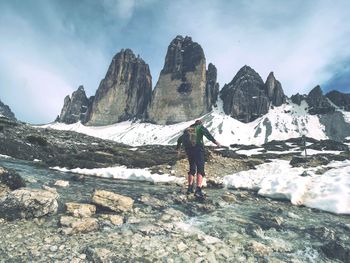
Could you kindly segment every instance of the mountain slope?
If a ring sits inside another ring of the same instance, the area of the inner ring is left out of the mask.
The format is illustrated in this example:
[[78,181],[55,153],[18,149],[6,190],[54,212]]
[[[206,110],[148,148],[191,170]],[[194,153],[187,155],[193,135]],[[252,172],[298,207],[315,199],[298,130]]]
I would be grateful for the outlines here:
[[[311,115],[307,112],[308,106],[306,102],[302,101],[300,105],[289,102],[278,107],[271,108],[267,114],[249,123],[243,123],[224,114],[222,110],[222,102],[220,101],[218,107],[211,112],[201,117],[205,125],[218,141],[224,145],[237,144],[251,144],[260,145],[269,141],[276,140],[285,140],[291,138],[299,137],[303,135],[314,138],[319,140],[324,139],[331,138],[330,134],[327,134],[325,126],[321,123],[320,118],[316,115]],[[148,123],[135,122],[127,121],[108,126],[98,127],[85,126],[79,123],[69,125],[60,123],[49,124],[42,127],[64,130],[71,130],[97,137],[111,140],[135,146],[147,144],[176,144],[177,139],[185,128],[192,124],[194,120],[171,125],[159,125]],[[344,111],[335,111],[348,121],[343,123],[349,127],[350,134],[350,120]]]

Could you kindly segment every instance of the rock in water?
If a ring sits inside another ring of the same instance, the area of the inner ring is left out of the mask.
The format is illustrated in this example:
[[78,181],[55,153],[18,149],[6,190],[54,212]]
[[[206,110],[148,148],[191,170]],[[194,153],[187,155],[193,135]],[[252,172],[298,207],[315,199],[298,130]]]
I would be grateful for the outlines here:
[[69,202],[65,204],[67,212],[67,213],[71,214],[75,217],[90,217],[96,213],[96,206],[94,205],[89,204],[85,204]]
[[91,99],[88,99],[85,93],[84,87],[83,86],[79,86],[77,90],[72,93],[72,97],[66,96],[64,100],[64,105],[61,111],[61,113],[57,120],[64,123],[71,124],[80,121],[84,123],[87,121],[89,110],[91,107]]
[[1,116],[8,118],[12,120],[16,120],[16,118],[14,114],[11,110],[9,106],[4,104],[0,99],[0,117],[3,117]]
[[326,94],[326,97],[331,100],[334,104],[343,109],[347,111],[350,111],[350,93],[344,93],[334,90]]
[[311,90],[306,99],[307,102],[309,106],[309,110],[308,110],[310,114],[324,114],[331,113],[335,111],[335,109],[323,94],[322,90],[321,90],[320,86],[316,86],[315,88]]
[[95,96],[89,118],[88,125],[107,125],[134,118],[142,118],[150,101],[152,92],[152,80],[148,64],[145,63],[140,57],[136,57],[131,49],[122,50],[115,55],[110,65],[107,73],[105,77],[101,82]]
[[269,97],[265,94],[265,85],[262,79],[257,72],[248,66],[243,66],[238,72],[230,83],[225,85],[221,91],[221,97],[223,101],[224,112],[234,118],[240,121],[245,123],[250,122],[267,113],[269,109],[270,105],[270,101]]
[[10,190],[15,190],[19,188],[27,186],[26,185],[24,179],[15,171],[10,169],[6,169],[2,167],[0,167],[0,183],[7,186]]
[[93,195],[92,200],[93,203],[117,212],[126,212],[132,210],[134,200],[129,197],[128,197],[111,192],[110,192],[103,190],[96,190]]
[[52,214],[57,212],[58,205],[57,201],[58,197],[58,194],[48,191],[43,190],[35,189],[22,188],[11,192],[4,196],[0,200],[0,209],[1,213],[0,216],[6,219],[11,220],[24,218],[26,219],[40,217],[45,215]]
[[271,72],[268,77],[265,83],[265,91],[273,106],[280,106],[284,103],[286,102],[286,97],[283,91],[281,84],[274,76],[273,72]]
[[169,45],[167,52],[164,66],[160,74],[159,79],[152,94],[152,101],[148,110],[148,120],[160,124],[168,124],[186,121],[199,117],[208,112],[208,108],[206,94],[206,61],[202,47],[197,43],[192,41],[190,37],[177,36]]

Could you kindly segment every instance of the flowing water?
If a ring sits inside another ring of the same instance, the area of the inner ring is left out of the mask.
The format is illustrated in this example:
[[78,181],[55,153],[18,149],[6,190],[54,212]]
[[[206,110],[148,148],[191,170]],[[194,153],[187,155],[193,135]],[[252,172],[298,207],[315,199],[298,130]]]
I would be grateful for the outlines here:
[[[221,189],[207,189],[208,200],[204,203],[188,200],[183,196],[184,189],[180,186],[108,179],[84,176],[84,180],[75,180],[76,176],[70,173],[60,172],[41,167],[32,163],[13,159],[0,159],[0,166],[15,169],[28,182],[27,186],[33,188],[41,188],[43,184],[52,185],[58,180],[69,180],[70,186],[66,188],[56,188],[60,196],[58,214],[35,223],[31,220],[21,220],[0,224],[1,235],[0,242],[0,262],[45,262],[49,259],[53,262],[87,262],[84,253],[86,247],[105,247],[116,253],[115,262],[151,262],[155,261],[164,262],[350,262],[347,258],[350,252],[350,217],[345,215],[336,215],[304,207],[293,206],[288,202],[272,200],[260,197],[253,192],[230,190],[228,195],[234,197],[231,203],[220,198],[229,190]],[[129,196],[135,200],[135,213],[125,217],[125,224],[117,227],[106,225],[96,232],[69,236],[59,233],[58,219],[64,212],[64,203],[69,202],[89,203],[94,189],[102,189]],[[153,198],[160,204],[154,205],[139,201],[144,195]],[[186,215],[182,217],[170,212],[169,207]],[[167,212],[173,219],[166,221],[161,218]],[[53,246],[65,248],[61,250],[52,248]],[[25,237],[32,241],[26,243]]]

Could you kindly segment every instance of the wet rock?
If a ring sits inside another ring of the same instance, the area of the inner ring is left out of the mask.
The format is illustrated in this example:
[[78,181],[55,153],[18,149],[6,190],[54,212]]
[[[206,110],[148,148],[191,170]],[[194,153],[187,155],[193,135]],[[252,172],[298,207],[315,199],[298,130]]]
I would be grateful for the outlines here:
[[336,241],[331,241],[321,246],[322,253],[323,252],[329,259],[334,260],[338,260],[345,263],[350,263],[350,250],[348,246],[340,242]]
[[160,219],[160,221],[168,222],[175,221],[182,221],[185,217],[186,219],[186,215],[182,212],[178,210],[171,208],[167,208],[161,216]]
[[237,202],[237,200],[234,194],[228,192],[221,196],[221,197],[223,200],[229,203],[233,203]]
[[305,230],[305,231],[311,235],[318,238],[318,239],[323,240],[335,240],[335,232],[332,230],[326,227],[312,227]]
[[162,200],[160,200],[152,196],[148,195],[142,195],[139,201],[144,204],[152,207],[158,209],[166,206],[167,205],[166,201]]
[[271,248],[261,243],[254,240],[251,240],[247,246],[247,249],[253,253],[260,256],[267,256],[271,254],[273,252]]
[[89,204],[73,203],[70,202],[65,204],[67,212],[67,213],[71,214],[75,217],[90,217],[96,213],[96,206],[94,205]]
[[86,258],[90,261],[96,263],[111,263],[113,259],[111,259],[112,253],[110,250],[103,248],[99,248],[87,247],[84,251],[85,255],[86,253]]
[[52,214],[57,212],[58,205],[57,201],[58,197],[58,194],[43,190],[35,189],[22,188],[11,192],[5,196],[0,199],[0,209],[2,212],[0,216],[10,220],[25,218],[25,219],[39,217],[46,215]]
[[5,185],[1,184],[0,185],[0,199],[4,196],[11,191],[9,187]]
[[62,180],[58,180],[53,184],[56,186],[66,188],[64,187],[69,187],[69,182],[67,181]]
[[49,191],[53,193],[57,194],[57,189],[55,188],[50,187],[46,185],[43,185],[42,188],[44,190]]
[[7,169],[0,167],[0,184],[6,185],[10,190],[15,190],[22,187],[25,187],[26,185],[24,180],[15,170]]
[[107,220],[113,224],[113,225],[118,226],[123,224],[124,222],[124,217],[119,215],[107,214],[101,214],[100,216],[102,219]]
[[132,198],[103,190],[95,190],[95,191],[92,198],[92,202],[97,205],[104,207],[116,212],[127,212],[132,210],[133,205],[134,201]]
[[98,220],[94,218],[88,218],[90,217],[84,218],[78,218],[70,216],[62,216],[60,219],[60,225],[64,227],[62,230],[64,234],[68,234],[84,233],[94,231],[99,229],[99,227]]

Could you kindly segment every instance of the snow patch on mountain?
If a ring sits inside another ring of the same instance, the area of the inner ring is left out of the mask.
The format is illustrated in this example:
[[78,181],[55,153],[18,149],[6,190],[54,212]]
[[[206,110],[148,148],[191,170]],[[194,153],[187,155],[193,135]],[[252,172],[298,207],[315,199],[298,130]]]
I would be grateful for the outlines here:
[[[219,142],[224,145],[237,144],[251,144],[260,145],[269,141],[276,140],[285,140],[291,138],[299,137],[303,135],[314,138],[319,140],[328,138],[325,133],[325,128],[320,122],[319,117],[307,113],[308,104],[303,100],[300,106],[290,102],[278,107],[271,108],[267,114],[249,123],[243,123],[229,116],[225,115],[220,107],[205,115],[200,118],[208,129]],[[126,121],[107,126],[85,126],[80,123],[71,124],[53,123],[39,127],[46,128],[51,128],[61,130],[70,130],[105,139],[107,139],[135,146],[150,144],[176,144],[177,139],[185,128],[192,124],[194,120],[190,121],[171,125],[159,125],[148,123]],[[347,117],[350,123],[350,113]]]

